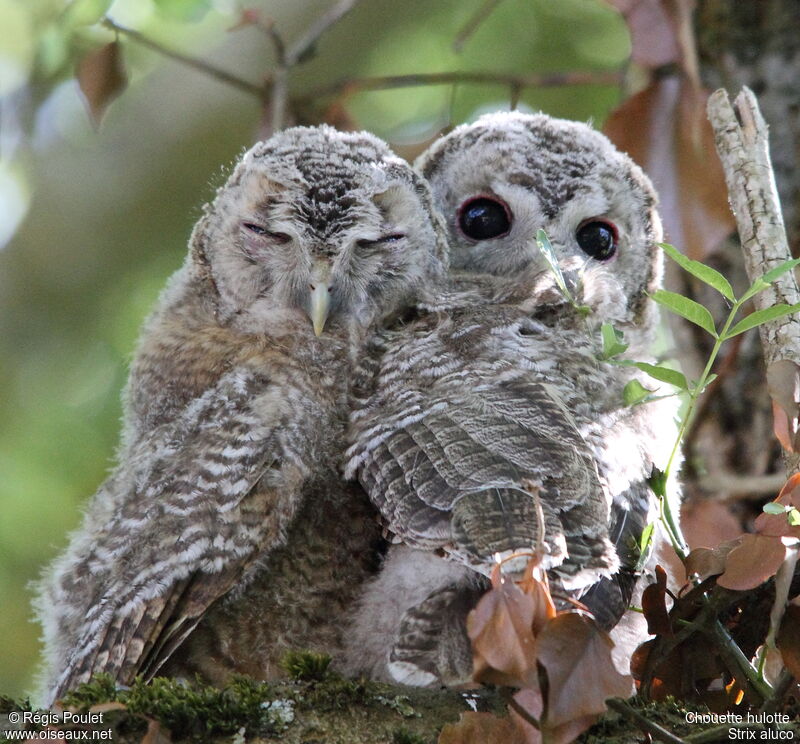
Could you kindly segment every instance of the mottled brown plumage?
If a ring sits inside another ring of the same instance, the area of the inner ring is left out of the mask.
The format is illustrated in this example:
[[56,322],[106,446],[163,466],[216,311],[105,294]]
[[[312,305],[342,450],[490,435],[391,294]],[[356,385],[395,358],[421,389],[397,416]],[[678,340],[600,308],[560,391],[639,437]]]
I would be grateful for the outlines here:
[[[275,662],[287,645],[319,645],[333,651],[338,643],[337,612],[372,567],[379,534],[361,491],[341,484],[339,472],[347,410],[349,370],[369,329],[414,303],[420,291],[442,271],[443,243],[424,183],[378,139],[363,133],[345,134],[325,127],[290,129],[248,151],[195,228],[185,266],[173,277],[142,334],[127,390],[125,429],[116,469],[89,504],[84,522],[42,583],[38,605],[48,659],[43,679],[47,704],[99,671],[126,685],[135,675],[152,676],[170,659],[171,671],[199,671],[214,681],[242,671],[262,678],[276,674]],[[334,529],[320,528],[336,515]],[[248,627],[259,616],[262,627]]]
[[[656,517],[656,501],[646,482],[654,464],[664,466],[675,436],[673,400],[628,407],[623,402],[623,388],[633,379],[653,390],[658,385],[636,370],[603,361],[599,326],[607,321],[624,333],[628,359],[646,360],[657,319],[655,304],[647,296],[659,286],[661,229],[651,185],[642,172],[601,135],[584,125],[537,115],[495,114],[456,129],[433,145],[418,161],[447,223],[455,291],[441,303],[438,314],[376,339],[364,376],[370,380],[352,416],[349,471],[364,485],[394,533],[411,548],[391,549],[383,572],[369,587],[355,616],[346,668],[415,685],[469,677],[469,653],[464,627],[465,607],[483,582],[464,566],[487,575],[496,552],[531,551],[540,533],[546,551],[542,557],[556,591],[586,602],[604,627],[613,628],[628,606],[637,576],[638,542],[645,524]],[[590,311],[586,317],[568,301],[535,239],[539,228],[546,231],[568,291]],[[391,619],[382,615],[380,608],[410,576],[416,576],[417,590]],[[457,559],[450,573],[442,566],[433,549]]]

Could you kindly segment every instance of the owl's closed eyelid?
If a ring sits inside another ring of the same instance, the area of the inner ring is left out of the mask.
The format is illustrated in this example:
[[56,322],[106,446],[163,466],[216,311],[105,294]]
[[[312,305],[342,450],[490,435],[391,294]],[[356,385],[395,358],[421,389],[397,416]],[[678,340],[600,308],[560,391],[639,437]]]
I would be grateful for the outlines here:
[[382,246],[394,243],[398,243],[407,237],[405,233],[399,232],[390,232],[377,238],[364,238],[356,240],[356,245],[361,248],[366,248]]

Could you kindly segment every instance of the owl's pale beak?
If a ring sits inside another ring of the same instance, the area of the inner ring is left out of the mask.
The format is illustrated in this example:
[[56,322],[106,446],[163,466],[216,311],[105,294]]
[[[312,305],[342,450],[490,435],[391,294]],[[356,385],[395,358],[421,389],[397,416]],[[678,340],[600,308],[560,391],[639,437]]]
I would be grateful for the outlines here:
[[322,333],[330,311],[330,289],[328,281],[317,281],[309,286],[310,291],[308,313],[313,325],[315,334],[318,338]]

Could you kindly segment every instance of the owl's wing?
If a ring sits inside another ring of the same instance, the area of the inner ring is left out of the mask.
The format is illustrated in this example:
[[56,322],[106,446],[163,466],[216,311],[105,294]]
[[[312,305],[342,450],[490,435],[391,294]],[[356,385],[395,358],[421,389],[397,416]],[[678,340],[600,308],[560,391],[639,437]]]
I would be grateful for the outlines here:
[[464,385],[447,392],[398,393],[399,404],[376,424],[357,433],[349,470],[356,474],[392,530],[407,544],[427,549],[441,548],[469,562],[490,567],[494,553],[529,550],[543,540],[550,555],[545,565],[558,569],[566,587],[585,585],[616,570],[617,556],[608,537],[609,508],[590,449],[555,391],[548,385],[523,378],[475,388],[467,393],[458,392]]
[[454,583],[433,592],[420,603],[408,609],[402,616],[394,644],[390,651],[388,668],[391,675],[397,682],[414,686],[424,686],[436,684],[456,685],[466,683],[471,679],[473,668],[472,647],[467,633],[466,620],[468,614],[476,605],[486,588]]
[[193,628],[208,607],[235,584],[264,549],[279,543],[297,505],[286,474],[303,469],[281,438],[281,412],[269,422],[252,407],[268,386],[268,379],[240,369],[227,375],[171,422],[163,425],[134,447],[97,498],[114,502],[109,520],[82,542],[86,547],[57,579],[54,601],[63,606],[61,624],[72,629],[73,644],[51,689],[54,698],[99,672],[110,673],[118,682],[129,683],[136,674],[152,675]]

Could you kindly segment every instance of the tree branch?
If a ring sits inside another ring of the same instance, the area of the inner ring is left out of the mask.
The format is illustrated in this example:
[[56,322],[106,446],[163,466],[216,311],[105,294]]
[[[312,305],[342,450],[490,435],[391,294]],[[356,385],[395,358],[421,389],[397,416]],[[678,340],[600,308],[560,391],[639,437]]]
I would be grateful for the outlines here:
[[203,73],[219,81],[227,84],[249,94],[257,97],[262,101],[265,97],[265,89],[261,86],[249,82],[199,59],[191,57],[169,49],[149,38],[140,32],[126,27],[119,24],[109,17],[105,17],[102,23],[106,27],[124,36],[141,45]]
[[[699,485],[704,489],[714,494],[716,499],[724,500],[749,498],[755,500],[762,500],[766,496],[775,496],[780,490],[786,481],[786,476],[782,472],[764,475],[752,475],[735,473],[724,470],[719,470],[699,478]],[[720,499],[720,493],[725,493],[725,499]]]
[[305,34],[291,46],[286,55],[287,66],[291,67],[304,60],[322,35],[346,15],[357,4],[358,0],[341,0],[326,13],[321,16],[307,29]]
[[[731,105],[725,89],[716,90],[708,99],[708,116],[714,130],[716,148],[722,162],[729,196],[736,219],[748,276],[752,283],[765,272],[791,259],[769,154],[767,127],[752,91],[745,86]],[[798,419],[800,415],[800,317],[794,313],[760,325],[759,329],[767,370],[768,387],[775,406],[782,409],[789,421],[789,433],[797,446]],[[794,272],[785,273],[768,288],[755,295],[752,300],[757,311],[782,303],[793,305],[800,303],[800,293]],[[795,472],[800,460],[795,453],[786,463],[789,472]]]
[[485,0],[483,4],[468,20],[459,31],[453,43],[453,49],[457,54],[462,50],[464,45],[477,30],[481,24],[485,22],[502,0]]
[[275,48],[277,65],[270,82],[270,90],[271,132],[277,132],[285,127],[289,102],[289,77],[292,69],[307,60],[320,37],[351,10],[359,0],[342,0],[318,18],[292,46],[288,48],[272,22],[263,27]]
[[363,91],[423,86],[463,84],[498,85],[521,89],[533,87],[556,87],[566,85],[619,85],[622,79],[620,72],[595,72],[579,71],[560,73],[547,73],[539,75],[517,75],[513,74],[463,71],[454,71],[441,73],[396,75],[388,76],[343,78],[332,83],[317,87],[294,99],[301,103],[310,103],[316,99],[334,95],[347,94]]
[[685,740],[673,734],[654,722],[649,720],[622,700],[615,698],[609,698],[606,702],[607,707],[633,722],[644,732],[648,734],[652,737],[667,744],[686,744]]

